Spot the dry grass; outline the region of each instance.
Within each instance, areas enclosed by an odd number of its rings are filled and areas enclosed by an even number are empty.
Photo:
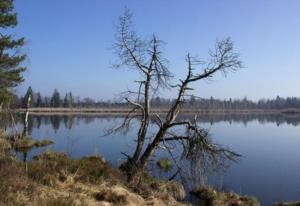
[[[104,190],[95,194],[95,198],[99,201],[104,201],[109,202],[115,204],[121,205],[127,204],[127,200],[125,195],[118,194],[111,190]]]
[[[157,179],[145,172],[140,171],[142,172],[137,173],[137,174],[131,182],[126,185],[133,191],[154,204],[161,205],[186,205],[181,203],[181,201],[186,197],[185,191],[182,185],[174,181],[161,181]],[[160,201],[157,200],[162,200]]]
[[[87,205],[91,206],[98,205],[126,205],[130,206],[155,205],[183,205],[176,201],[170,191],[172,187],[159,183],[157,190],[153,189],[154,180],[149,177],[147,181],[152,184],[145,184],[143,188],[148,190],[142,197],[143,190],[139,190],[140,194],[133,192],[134,188],[133,183],[129,189],[126,179],[120,171],[113,168],[99,156],[91,156],[76,160],[70,159],[64,153],[47,152],[35,157],[33,161],[26,163],[26,164],[5,154],[0,156],[0,205],[55,205],[59,206],[66,205]]]
[[[2,153],[6,151],[11,149],[12,148],[10,143],[7,138],[7,137],[4,132],[4,130],[3,132],[0,128],[0,153]]]
[[[256,199],[252,197],[241,196],[234,193],[229,193],[219,192],[212,188],[208,187],[203,187],[193,191],[192,194],[204,201],[204,205],[207,206],[258,206],[260,205]]]

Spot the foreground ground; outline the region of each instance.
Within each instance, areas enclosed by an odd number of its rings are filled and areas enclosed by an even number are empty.
[[[118,170],[113,168],[99,156],[90,156],[77,160],[71,159],[62,153],[48,152],[38,155],[32,161],[25,163],[10,155],[10,150],[13,146],[3,133],[0,137],[0,205],[30,205],[34,206],[43,205],[53,205],[57,206],[66,205],[76,205],[103,206],[116,205],[120,206],[167,205],[191,205],[183,200],[186,195],[183,186],[173,181],[159,181],[142,171],[132,182],[127,182],[125,176]],[[233,193],[226,193],[218,192],[211,188],[200,188],[192,192],[199,198],[199,205],[232,206],[254,206],[259,205],[255,199],[246,197],[242,197]]]

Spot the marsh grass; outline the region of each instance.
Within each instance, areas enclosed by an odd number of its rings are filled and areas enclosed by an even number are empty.
[[[192,194],[202,200],[205,206],[254,206],[258,206],[260,205],[258,201],[254,198],[253,197],[241,196],[235,193],[230,193],[232,192],[227,193],[218,191],[210,187],[201,187],[191,192]]]
[[[114,192],[111,190],[104,190],[95,194],[95,198],[99,201],[104,201],[112,203],[116,205],[122,205],[127,204],[127,200],[125,195],[123,194],[118,194]]]
[[[99,203],[109,203],[105,205],[147,205],[147,201],[152,201],[159,202],[159,205],[168,205],[171,201],[173,205],[182,205],[182,203],[177,202],[169,188],[168,184],[158,180],[145,173],[139,177],[140,181],[144,179],[143,184],[135,182],[128,183],[125,176],[119,170],[115,169],[107,162],[99,156],[90,156],[79,159],[71,159],[63,153],[59,153],[49,151],[42,154],[35,156],[32,161],[25,163],[6,154],[0,155],[0,205],[59,205],[99,205]]]

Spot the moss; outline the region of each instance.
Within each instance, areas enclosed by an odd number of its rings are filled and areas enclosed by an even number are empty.
[[[233,206],[231,205],[240,206],[258,206],[260,205],[256,199],[252,197],[243,196],[237,195],[239,194],[231,193],[219,192],[214,189],[210,187],[202,187],[200,188],[195,190],[191,192],[191,193],[200,199],[204,201],[205,205],[210,206]]]
[[[166,172],[171,170],[173,166],[173,164],[171,160],[167,158],[161,158],[161,159],[157,161],[157,164],[158,166],[161,170],[166,171]]]

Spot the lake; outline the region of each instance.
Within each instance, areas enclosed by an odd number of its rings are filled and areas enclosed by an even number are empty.
[[[240,115],[204,115],[200,117],[199,124],[210,131],[213,140],[219,144],[229,148],[243,156],[238,163],[231,163],[227,170],[208,174],[208,183],[216,187],[242,194],[254,196],[260,201],[262,205],[270,205],[275,202],[300,199],[300,116],[291,114],[257,115],[244,114]],[[114,125],[118,125],[122,120],[123,116],[61,115],[35,115],[29,117],[29,132],[33,138],[40,139],[48,138],[53,140],[55,143],[49,147],[36,149],[29,152],[28,157],[30,159],[37,153],[47,150],[51,150],[64,152],[74,158],[79,158],[86,155],[92,155],[99,154],[116,167],[125,159],[121,152],[130,154],[133,150],[137,129],[137,125],[133,123],[132,130],[125,134],[121,133],[104,136],[105,131]],[[150,169],[154,175],[160,178],[168,178],[174,173],[175,169],[167,172],[160,171],[155,164],[150,164]],[[153,159],[168,156],[166,152],[162,151],[158,151]],[[22,128],[21,121],[16,120],[19,128]]]

